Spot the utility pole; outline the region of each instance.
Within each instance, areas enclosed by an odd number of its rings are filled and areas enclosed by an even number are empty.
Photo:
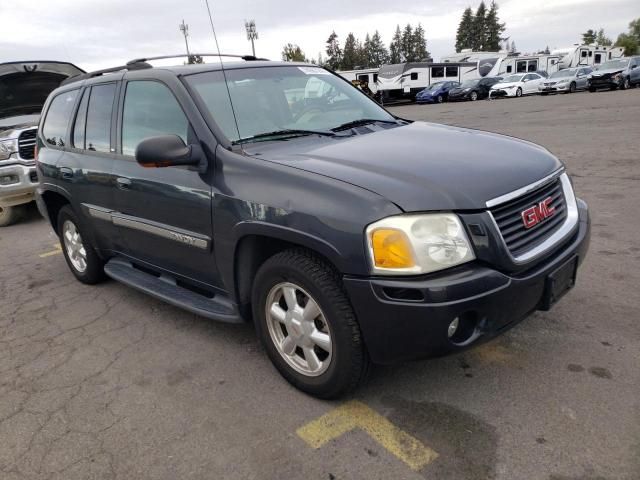
[[[256,27],[255,21],[251,20],[247,21],[245,19],[245,26],[247,34],[247,39],[251,41],[252,49],[252,53],[255,58],[255,51],[254,40],[258,40],[258,33]]]
[[[188,34],[189,27],[187,23],[186,25],[183,18],[181,25],[180,23],[179,28],[183,35],[184,35],[186,48],[187,55],[187,59],[188,63],[190,59],[190,55],[188,41],[187,37],[189,36],[189,32]]]

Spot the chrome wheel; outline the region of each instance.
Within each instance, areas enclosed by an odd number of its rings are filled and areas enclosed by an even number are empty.
[[[267,297],[265,308],[266,322],[271,339],[276,349],[289,366],[301,374],[308,376],[318,376],[326,371],[332,361],[332,337],[327,321],[317,302],[302,288],[290,282],[284,282],[276,285],[271,289]]]
[[[63,225],[63,239],[64,245],[68,258],[75,269],[80,273],[84,273],[87,268],[87,253],[82,241],[82,239],[74,223],[69,220],[66,220]]]

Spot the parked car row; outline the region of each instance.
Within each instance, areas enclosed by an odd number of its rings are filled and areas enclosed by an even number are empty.
[[[513,74],[506,77],[494,77],[470,80],[461,83],[453,81],[446,81],[434,83],[416,95],[416,103],[441,103],[445,101],[473,101],[486,98],[491,99],[501,97],[518,97],[535,94],[547,95],[553,93],[571,93],[581,90],[588,90],[594,92],[600,89],[626,89],[640,84],[640,56],[615,59],[604,63],[595,70],[591,67],[566,68],[549,75],[543,71]]]

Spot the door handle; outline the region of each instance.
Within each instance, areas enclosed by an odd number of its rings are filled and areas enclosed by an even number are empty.
[[[129,190],[131,185],[131,180],[127,178],[122,177],[118,177],[116,180],[117,187],[122,190]]]
[[[71,168],[65,167],[61,167],[59,170],[63,179],[69,180],[73,178],[74,174],[73,170]]]

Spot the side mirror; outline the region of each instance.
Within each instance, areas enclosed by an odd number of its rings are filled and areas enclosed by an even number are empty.
[[[135,155],[136,161],[142,166],[148,168],[157,168],[174,166],[193,165],[203,166],[205,158],[204,153],[199,145],[185,145],[184,141],[178,135],[162,135],[160,136],[150,137],[140,142],[136,148]]]

